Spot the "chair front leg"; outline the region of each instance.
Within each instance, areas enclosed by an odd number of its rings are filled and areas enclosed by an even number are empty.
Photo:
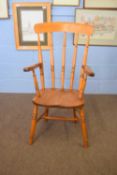
[[[36,127],[37,121],[38,109],[38,105],[33,104],[35,105],[33,107],[32,118],[32,122],[30,132],[29,144],[32,144],[33,142],[33,138],[35,134]]]
[[[88,135],[86,125],[85,114],[83,106],[82,109],[81,107],[79,112],[80,114],[80,120],[82,132],[83,143],[83,147],[87,148],[88,146]]]

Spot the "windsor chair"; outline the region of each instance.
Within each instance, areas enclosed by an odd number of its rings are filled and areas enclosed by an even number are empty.
[[[33,104],[32,121],[30,133],[29,143],[32,144],[36,128],[37,123],[40,119],[51,120],[59,120],[79,122],[81,123],[82,136],[83,140],[83,145],[84,147],[88,147],[88,140],[86,124],[85,118],[84,107],[84,91],[86,84],[87,76],[94,76],[94,74],[92,70],[85,64],[87,64],[88,44],[89,46],[90,35],[92,34],[93,30],[92,26],[87,24],[74,23],[54,22],[48,22],[50,23],[36,24],[34,28],[36,33],[37,33],[38,39],[38,57],[39,61],[38,64],[37,64],[30,66],[24,68],[24,71],[29,72],[27,71],[32,71],[34,82],[36,93],[33,99]],[[63,32],[64,36],[63,38],[62,57],[61,78],[61,88],[56,88],[55,85],[54,55],[53,40],[53,32]],[[43,33],[48,33],[49,37],[50,58],[51,80],[52,86],[51,88],[47,88],[45,87],[44,76],[43,56],[40,41],[40,34]],[[67,60],[66,57],[66,49],[67,33],[70,33],[69,32],[74,34],[74,43],[72,63],[72,67],[70,79],[70,85],[69,89],[65,89],[64,87],[65,71],[65,64]],[[84,34],[87,36],[86,43],[84,49],[84,55],[82,60],[82,64],[80,74],[79,85],[78,90],[74,90],[73,87],[74,80],[74,76],[76,65],[77,52],[78,42],[78,38],[79,34]],[[55,107],[62,108],[60,107],[69,108],[73,108],[73,117],[69,118],[60,116],[56,117],[48,115],[49,109],[51,107]],[[39,69],[40,73],[41,89],[39,89],[39,85],[37,77],[35,71],[35,69]],[[45,107],[45,111],[43,114],[38,117],[38,107],[41,106]]]

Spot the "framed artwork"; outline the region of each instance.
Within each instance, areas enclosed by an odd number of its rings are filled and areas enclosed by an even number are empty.
[[[117,9],[117,0],[84,0],[84,8],[105,8],[112,9],[110,8]]]
[[[80,0],[53,0],[53,5],[67,6],[79,6]]]
[[[8,18],[8,1],[6,0],[0,0],[0,18]]]
[[[13,3],[13,9],[14,25],[15,37],[16,47],[17,49],[26,50],[33,50],[38,48],[37,43],[38,38],[37,35],[34,30],[34,25],[37,23],[50,22],[51,18],[51,8],[50,3],[40,3],[36,2],[38,3]],[[40,34],[42,49],[48,49],[49,41],[49,35],[45,33],[46,34]]]
[[[82,9],[76,9],[76,17],[75,21],[77,22],[84,23],[88,23],[94,26],[94,31],[92,36],[91,37],[90,45],[94,45],[111,46],[117,46],[117,11],[115,10],[104,10]],[[84,44],[84,40],[86,36],[80,35],[79,38],[79,44]]]

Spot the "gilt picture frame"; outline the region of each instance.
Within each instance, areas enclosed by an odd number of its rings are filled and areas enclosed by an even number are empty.
[[[3,18],[8,18],[8,0],[0,0],[0,18],[5,19]]]
[[[80,0],[53,0],[53,5],[62,6],[79,6],[80,4]]]
[[[111,9],[117,9],[117,0],[84,0],[84,8],[96,8]]]
[[[38,37],[34,30],[34,25],[37,23],[50,22],[51,20],[51,7],[50,3],[37,3],[39,2],[34,3],[30,2],[32,3],[13,3],[13,10],[14,24],[15,38],[16,48],[20,50],[37,50],[38,48],[38,42],[37,44]],[[49,35],[45,33],[46,34],[40,34],[41,43],[42,49],[48,49],[49,47]]]
[[[76,9],[76,15],[75,21],[77,22],[84,23],[88,23],[92,25],[93,25],[94,29],[93,35],[91,37],[90,41],[90,45],[94,45],[109,46],[117,46],[117,11],[115,10],[103,10],[99,9],[95,10],[91,9]],[[79,38],[79,44],[84,44],[84,41],[86,36],[80,35]]]

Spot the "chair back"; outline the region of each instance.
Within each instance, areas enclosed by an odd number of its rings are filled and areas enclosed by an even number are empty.
[[[63,32],[62,54],[62,58],[61,73],[60,78],[61,76],[61,89],[64,89],[65,79],[65,67],[67,59],[66,58],[67,54],[66,52],[67,38],[68,34],[66,33],[73,33],[74,37],[74,43],[72,42],[73,47],[72,66],[70,76],[70,80],[69,89],[73,90],[74,79],[76,66],[76,62],[78,50],[78,39],[81,33],[82,34],[87,36],[83,38],[85,38],[86,39],[82,61],[82,65],[85,66],[87,62],[88,49],[90,37],[93,31],[93,27],[91,25],[78,23],[58,22],[51,22],[47,23],[40,23],[35,25],[34,29],[38,36],[38,56],[39,62],[43,64],[43,56],[41,46],[40,34],[43,33],[47,33],[48,35],[48,42],[50,54],[50,64],[51,80],[51,84],[52,88],[55,88],[55,74],[54,55],[53,36],[53,32]],[[40,73],[41,74],[40,79],[41,79],[42,89],[46,88],[45,87],[45,84],[44,73],[42,69]]]

